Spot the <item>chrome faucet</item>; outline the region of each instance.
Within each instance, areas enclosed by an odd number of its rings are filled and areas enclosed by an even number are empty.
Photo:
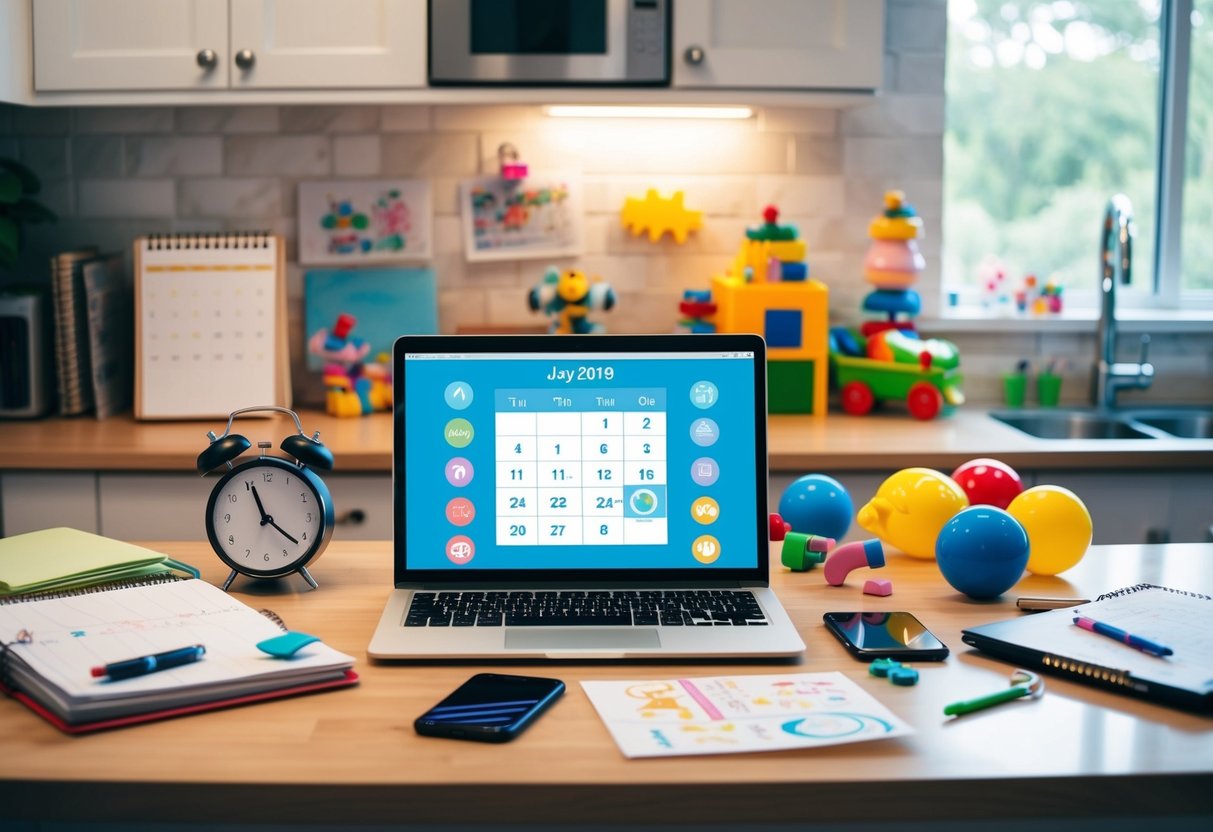
[[[1131,281],[1132,240],[1135,232],[1130,201],[1124,194],[1116,194],[1108,202],[1101,230],[1100,273],[1101,305],[1097,331],[1096,356],[1093,378],[1092,397],[1094,406],[1101,408],[1115,408],[1118,390],[1129,387],[1143,389],[1148,388],[1153,381],[1154,367],[1146,361],[1150,339],[1148,335],[1142,335],[1139,363],[1116,363],[1117,324],[1116,313],[1116,283],[1128,285]]]

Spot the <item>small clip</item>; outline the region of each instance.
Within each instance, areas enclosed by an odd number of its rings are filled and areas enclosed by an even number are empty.
[[[519,152],[513,144],[507,142],[501,144],[498,149],[498,155],[501,177],[506,180],[521,180],[526,178],[528,174],[528,165],[520,161]]]

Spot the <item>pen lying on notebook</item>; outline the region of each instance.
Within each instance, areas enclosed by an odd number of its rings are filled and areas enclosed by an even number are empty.
[[[1136,636],[1108,624],[1083,616],[1075,616],[1073,620],[1074,624],[1083,629],[1117,640],[1142,651],[1158,657],[1173,655],[1173,649],[1156,643],[1142,637]]]
[[[115,662],[92,668],[90,673],[94,677],[105,676],[114,681],[140,676],[160,670],[164,670],[188,664],[201,659],[205,652],[204,645],[192,645],[185,647],[137,658]]]

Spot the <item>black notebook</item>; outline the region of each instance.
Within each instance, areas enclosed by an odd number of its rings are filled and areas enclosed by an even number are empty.
[[[1213,604],[1210,596],[1148,584],[1140,584],[1100,596],[1092,603],[1030,615],[962,630],[962,641],[982,651],[1029,669],[1039,669],[1153,701],[1197,711],[1213,711]],[[1084,630],[1073,623],[1075,615],[1083,615],[1172,648],[1172,656],[1154,656],[1106,636]]]

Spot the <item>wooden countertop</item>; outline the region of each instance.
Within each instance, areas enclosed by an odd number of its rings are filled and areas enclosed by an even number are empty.
[[[832,413],[823,420],[808,416],[772,416],[769,420],[769,455],[771,472],[892,470],[915,465],[950,470],[969,459],[988,455],[1025,470],[1070,468],[1209,469],[1213,466],[1213,440],[1149,439],[1097,440],[1048,440],[1034,438],[990,418],[984,409],[967,406],[944,418],[924,423],[900,414],[877,414],[861,417]],[[197,455],[207,446],[206,431],[222,432],[226,419],[203,422],[136,422],[128,415],[100,421],[87,418],[0,422],[0,469],[192,471]],[[391,418],[386,412],[360,418],[333,418],[322,412],[302,411],[300,416],[305,432],[321,431],[321,440],[333,450],[339,472],[390,472],[392,451]],[[263,437],[277,442],[295,427],[289,420],[276,417],[265,420],[243,420],[237,427],[254,442]]]
[[[0,817],[26,821],[306,823],[522,824],[732,824],[1042,818],[1192,816],[1213,814],[1213,720],[1050,676],[1043,699],[1011,703],[957,719],[942,716],[943,704],[1006,687],[1011,668],[963,646],[961,628],[1015,615],[1015,595],[1094,595],[1142,581],[1213,593],[1213,544],[1098,546],[1061,578],[1028,577],[997,602],[971,602],[945,585],[934,563],[891,554],[883,574],[897,587],[890,601],[860,594],[861,574],[840,588],[826,585],[820,572],[793,574],[777,568],[773,583],[809,648],[797,664],[698,664],[530,663],[504,671],[558,676],[568,684],[568,693],[515,743],[493,745],[420,737],[411,728],[413,718],[483,666],[475,664],[371,663],[364,652],[392,584],[388,543],[336,542],[312,570],[321,587],[311,593],[297,576],[271,585],[240,579],[232,589],[246,604],[276,610],[292,628],[321,635],[330,645],[355,656],[362,682],[355,688],[238,708],[81,737],[64,736],[14,701],[0,701]],[[578,683],[585,680],[781,672],[772,668],[843,672],[916,729],[907,737],[800,751],[637,760],[623,758]],[[821,613],[831,609],[887,610],[890,606],[915,612],[954,652],[945,662],[917,664],[922,679],[915,687],[897,687],[873,677],[822,629]],[[203,543],[148,543],[203,568],[205,579],[218,582],[225,572]]]

